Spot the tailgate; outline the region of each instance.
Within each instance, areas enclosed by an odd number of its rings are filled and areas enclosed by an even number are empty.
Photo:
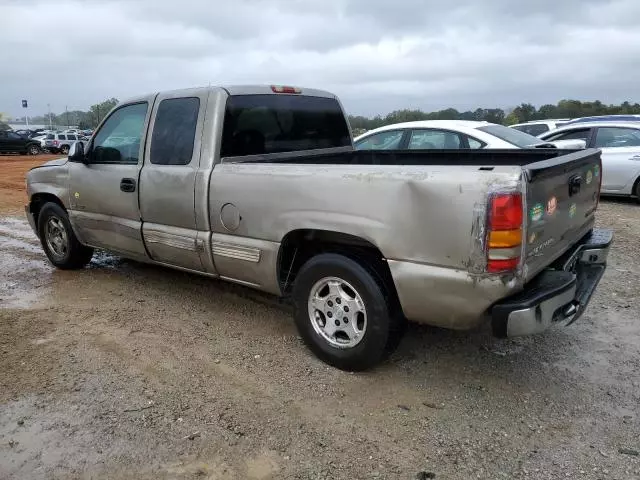
[[[600,150],[590,149],[569,152],[565,155],[525,166],[525,174],[528,180],[526,198],[526,236],[524,276],[526,282],[551,263],[585,235],[593,227],[595,212],[598,202],[602,171]]]

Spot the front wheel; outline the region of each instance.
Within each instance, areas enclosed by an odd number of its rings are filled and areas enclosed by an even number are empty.
[[[361,371],[372,367],[378,363],[397,345],[393,333],[399,329],[400,317],[395,310],[391,294],[380,280],[358,262],[339,254],[322,254],[312,258],[304,264],[297,276],[293,291],[296,324],[301,336],[310,349],[323,361],[340,369],[352,371]]]
[[[31,155],[38,155],[40,152],[40,148],[36,145],[30,145],[28,149],[28,154]]]
[[[42,246],[48,258],[53,265],[61,269],[78,269],[83,267],[89,263],[93,255],[93,249],[82,245],[78,240],[73,231],[67,214],[64,209],[57,204],[49,202],[42,207],[38,216],[38,230]]]

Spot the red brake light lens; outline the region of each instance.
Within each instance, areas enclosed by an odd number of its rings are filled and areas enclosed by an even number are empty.
[[[519,256],[514,258],[501,260],[488,260],[487,265],[487,272],[492,273],[498,273],[515,270],[518,266],[520,260]]]
[[[523,220],[523,210],[522,197],[520,193],[511,193],[507,194],[500,194],[493,196],[491,200],[489,224],[489,229],[493,231],[500,230],[511,230],[521,228]]]
[[[301,89],[295,87],[287,86],[271,86],[271,90],[275,93],[295,94],[299,94],[301,93]]]

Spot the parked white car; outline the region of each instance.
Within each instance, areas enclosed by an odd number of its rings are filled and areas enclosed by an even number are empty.
[[[552,119],[532,121],[529,122],[512,125],[510,127],[537,137],[542,135],[548,132],[564,126],[571,119],[566,118],[564,119]]]
[[[512,128],[487,122],[454,120],[436,120],[408,122],[384,126],[370,131],[354,139],[354,146],[356,150],[431,149],[506,149],[554,146],[565,148],[584,148],[584,142],[564,142],[552,145],[536,137]]]
[[[634,196],[640,200],[640,122],[627,122],[599,121],[601,122],[578,123],[565,126],[559,129],[540,136],[544,141],[580,140],[584,141],[587,147],[601,148],[602,154],[602,194],[615,195]]]

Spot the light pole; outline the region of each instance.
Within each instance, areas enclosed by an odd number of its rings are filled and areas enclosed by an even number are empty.
[[[51,113],[50,105],[49,103],[47,104],[48,110],[49,126],[49,130],[52,130],[52,126]]]
[[[25,99],[23,99],[22,102],[22,106],[25,110],[25,121],[27,130],[29,128],[28,117],[28,110],[27,112],[28,105],[28,101]]]

